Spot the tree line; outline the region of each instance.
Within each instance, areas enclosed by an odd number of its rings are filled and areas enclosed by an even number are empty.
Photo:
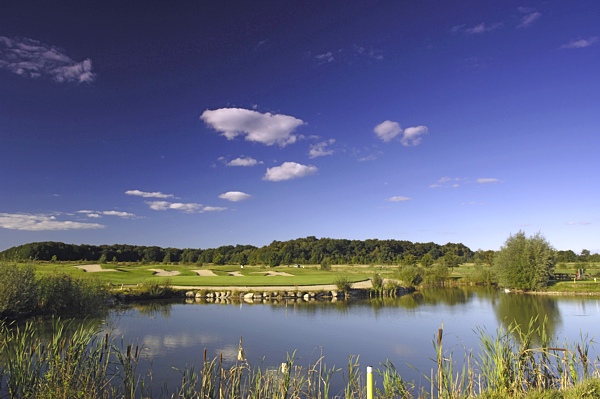
[[[10,248],[0,253],[0,259],[20,261],[32,260],[47,261],[91,261],[103,263],[108,262],[131,262],[201,264],[205,263],[222,264],[263,264],[273,266],[299,264],[402,264],[407,261],[420,260],[425,256],[437,260],[447,254],[453,254],[462,262],[471,261],[476,254],[463,244],[449,243],[442,245],[432,243],[414,243],[402,240],[380,240],[376,239],[360,240],[321,238],[311,236],[287,241],[274,241],[270,244],[259,248],[251,245],[229,245],[205,249],[179,248],[163,248],[156,246],[142,246],[119,244],[108,245],[68,244],[60,242],[36,242]]]
[[[70,244],[59,242],[36,242],[10,248],[0,253],[0,259],[22,261],[32,260],[47,261],[90,261],[104,263],[117,262],[168,263],[197,264],[246,264],[253,265],[262,264],[271,266],[301,264],[379,264],[396,265],[429,262],[452,258],[457,264],[467,262],[492,265],[496,250],[472,250],[460,243],[449,243],[441,245],[432,242],[424,243],[415,243],[404,240],[381,240],[377,239],[357,240],[308,237],[285,241],[274,241],[270,244],[259,248],[251,245],[227,245],[216,248],[200,249],[187,248],[183,249],[121,244],[106,245]],[[589,250],[583,249],[579,255],[570,250],[556,252],[556,262],[600,262],[600,254],[590,254]]]

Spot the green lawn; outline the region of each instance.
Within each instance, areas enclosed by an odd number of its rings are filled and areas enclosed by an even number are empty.
[[[144,265],[136,264],[130,265],[116,264],[107,264],[101,265],[102,269],[115,271],[88,272],[75,267],[78,263],[43,264],[39,262],[36,266],[36,275],[41,276],[56,272],[61,272],[76,276],[93,277],[114,285],[133,285],[140,284],[146,281],[168,281],[171,285],[180,286],[294,286],[333,284],[342,275],[352,282],[362,281],[372,277],[375,271],[381,272],[381,268],[365,267],[336,267],[331,271],[322,271],[315,265],[301,268],[282,266],[278,267],[246,266],[242,269],[236,265],[217,266],[213,265],[200,266],[196,265],[166,265],[158,264]],[[152,269],[180,272],[176,275],[167,277],[157,276]],[[200,276],[193,270],[203,270],[212,271],[216,276]],[[289,273],[292,276],[269,276],[268,273]],[[242,276],[233,276],[228,273],[235,273]]]

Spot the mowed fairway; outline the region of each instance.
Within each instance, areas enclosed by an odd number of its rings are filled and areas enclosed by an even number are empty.
[[[35,264],[37,276],[55,272],[66,273],[70,275],[82,277],[92,277],[114,285],[135,285],[150,281],[167,283],[173,286],[208,287],[249,287],[276,286],[295,287],[333,284],[342,276],[352,283],[367,280],[377,272],[383,274],[392,273],[391,268],[387,273],[379,267],[359,266],[335,266],[332,271],[321,271],[318,266],[296,267],[282,266],[278,267],[248,266],[243,267],[230,265],[221,266],[173,265],[152,264],[148,265],[118,265],[112,264],[94,265],[73,264]]]

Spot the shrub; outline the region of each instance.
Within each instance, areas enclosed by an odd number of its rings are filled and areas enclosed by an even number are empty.
[[[347,292],[352,288],[352,284],[349,279],[345,276],[339,276],[335,281],[334,283],[339,291]]]
[[[43,277],[39,282],[39,288],[38,292],[39,302],[39,308],[42,313],[58,315],[63,314],[89,314],[97,313],[104,309],[106,300],[108,293],[105,287],[97,280],[89,278],[76,278],[64,273],[55,273]]]
[[[381,276],[380,274],[376,273],[371,279],[372,288],[377,291],[380,291],[383,287],[384,280]]]
[[[327,271],[331,271],[332,269],[330,263],[326,260],[324,259],[320,264],[320,270]]]
[[[37,291],[34,268],[30,265],[22,266],[16,264],[0,263],[0,318],[16,318],[24,316],[34,312],[37,304]]]
[[[173,292],[171,285],[170,279],[166,279],[161,281],[155,279],[153,280],[147,280],[142,283],[141,287],[141,291],[142,295],[146,295],[152,298],[162,298],[169,297]]]
[[[423,278],[418,267],[412,266],[403,266],[399,272],[399,279],[405,284],[407,288],[411,288],[416,286],[421,283]]]

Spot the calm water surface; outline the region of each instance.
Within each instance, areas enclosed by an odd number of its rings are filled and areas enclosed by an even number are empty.
[[[369,364],[376,369],[389,358],[404,378],[425,384],[425,377],[435,365],[432,359],[435,353],[432,344],[436,331],[443,325],[445,350],[454,352],[455,358],[462,358],[466,348],[477,352],[479,345],[477,327],[482,328],[493,334],[500,325],[506,326],[513,321],[527,325],[531,317],[547,318],[547,330],[560,342],[580,342],[580,334],[587,334],[591,339],[597,335],[600,318],[600,300],[596,298],[535,296],[512,294],[486,289],[453,288],[429,290],[393,299],[340,302],[304,302],[254,303],[238,302],[225,304],[205,303],[186,304],[182,303],[137,305],[131,308],[112,311],[106,321],[107,328],[112,328],[116,336],[123,336],[125,341],[142,345],[145,358],[151,362],[155,381],[177,382],[179,374],[171,368],[201,367],[204,349],[211,359],[222,354],[226,362],[235,362],[241,336],[247,360],[254,366],[277,366],[295,351],[296,364],[307,365],[324,356],[327,367],[336,366],[346,371],[349,355],[359,356],[362,372]],[[144,367],[149,363],[143,360],[140,367]]]

